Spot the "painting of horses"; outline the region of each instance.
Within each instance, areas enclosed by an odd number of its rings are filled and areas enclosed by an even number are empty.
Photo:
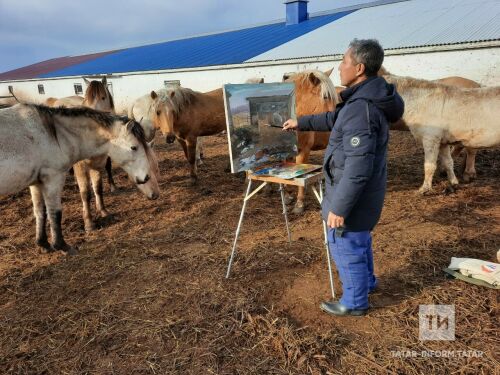
[[[226,113],[227,130],[232,173],[254,169],[265,164],[284,161],[294,157],[297,153],[297,140],[295,134],[282,131],[282,125],[287,119],[295,118],[295,86],[290,83],[262,83],[258,84],[224,84],[224,101]]]

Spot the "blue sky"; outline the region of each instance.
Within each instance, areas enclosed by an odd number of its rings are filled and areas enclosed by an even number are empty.
[[[121,1],[90,0],[0,0],[0,73],[52,58],[96,52],[151,43],[203,33],[235,28],[278,19],[285,17],[285,6],[282,0],[128,0]],[[368,0],[311,0],[308,5],[310,13],[337,8],[355,3],[362,3]]]

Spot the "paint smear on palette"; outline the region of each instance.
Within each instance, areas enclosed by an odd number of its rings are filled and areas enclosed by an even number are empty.
[[[253,172],[254,175],[267,176],[271,176],[284,179],[291,179],[311,172],[316,171],[322,168],[322,166],[315,165],[309,164],[298,164],[285,162],[281,162],[281,163],[269,165],[263,167]]]

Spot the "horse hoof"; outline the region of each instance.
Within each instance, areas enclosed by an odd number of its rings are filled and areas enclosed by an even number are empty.
[[[76,249],[65,242],[63,242],[59,244],[55,243],[52,245],[52,249],[55,250],[59,250],[69,255],[73,255],[77,254],[77,250]]]
[[[464,173],[463,176],[463,180],[465,183],[469,183],[473,181],[476,177],[476,174],[474,174]]]
[[[458,186],[457,184],[451,184],[453,185],[449,185],[445,188],[443,193],[446,195],[453,193],[455,193]]]
[[[424,196],[428,195],[432,193],[432,188],[424,187],[423,186],[419,188],[418,193],[423,196]]]
[[[39,249],[44,253],[49,253],[54,251],[50,244],[47,240],[37,240],[36,243],[37,246],[41,248]]]
[[[110,213],[106,210],[101,210],[100,213],[100,217],[102,218],[106,218],[110,216]]]
[[[85,232],[89,233],[94,231],[96,230],[96,226],[95,223],[92,222],[91,224],[85,224]]]
[[[303,214],[305,209],[303,205],[296,205],[293,210],[292,212],[295,214]]]

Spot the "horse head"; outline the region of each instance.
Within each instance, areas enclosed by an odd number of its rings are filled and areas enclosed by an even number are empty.
[[[173,143],[176,138],[174,134],[173,128],[174,120],[174,112],[171,103],[170,98],[174,95],[174,91],[168,91],[159,95],[155,91],[151,91],[150,96],[153,102],[152,101],[150,112],[150,118],[153,123],[155,129],[160,129],[162,133],[166,136],[167,143]]]
[[[150,199],[155,199],[159,196],[158,175],[158,166],[156,158],[152,150],[145,140],[144,131],[140,124],[136,121],[125,118],[116,118],[114,126],[114,135],[110,143],[109,155],[114,163],[123,168],[142,193]]]
[[[90,81],[85,78],[84,77],[84,81],[87,86],[84,99],[83,105],[94,109],[106,112],[110,112],[114,113],[115,110],[113,98],[107,87],[107,81],[105,76],[101,81],[94,80]]]
[[[314,113],[318,112],[319,107],[325,110],[331,110],[337,102],[337,95],[333,84],[329,77],[333,69],[326,72],[322,72],[317,70],[311,70],[300,72],[285,73],[283,76],[283,82],[295,83],[296,103],[296,112],[298,116]]]

